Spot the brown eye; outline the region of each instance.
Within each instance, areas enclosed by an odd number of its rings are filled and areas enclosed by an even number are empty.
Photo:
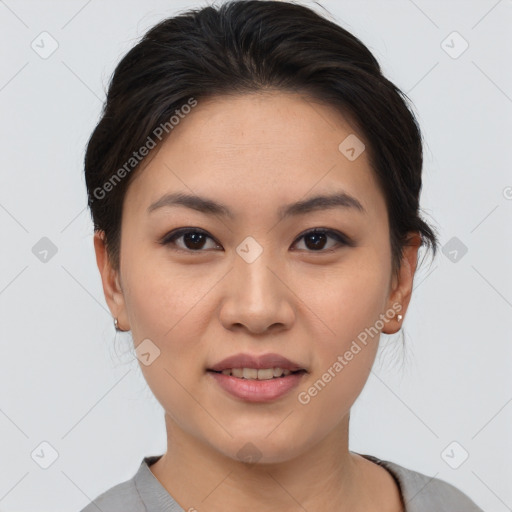
[[[308,252],[326,252],[339,246],[352,245],[346,236],[334,230],[314,228],[316,229],[305,233],[300,236],[298,240],[304,239],[304,243],[305,247]],[[329,246],[329,239],[334,240],[335,244],[331,243]]]
[[[215,242],[212,237],[202,230],[194,228],[181,228],[174,231],[165,236],[163,240],[161,241],[162,245],[175,245],[180,250],[192,252],[204,252],[203,249],[210,249],[206,247],[208,240],[214,241],[213,249],[220,246]]]
[[[164,237],[160,243],[163,245],[173,245],[180,251],[201,253],[209,250],[223,248],[213,238],[204,231],[198,228],[181,228],[171,232]],[[329,229],[323,229],[317,228],[302,234],[297,240],[294,245],[304,238],[304,247],[298,248],[307,252],[330,252],[340,246],[352,246],[354,245],[348,237],[339,232]]]

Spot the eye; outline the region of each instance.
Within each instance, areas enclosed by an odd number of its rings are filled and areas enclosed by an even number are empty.
[[[300,240],[304,239],[304,243],[309,252],[330,252],[338,246],[353,246],[353,244],[349,238],[341,233],[330,229],[322,228],[316,228],[303,234],[296,240]],[[326,243],[329,238],[330,238],[336,242],[326,247]]]
[[[167,234],[160,242],[163,245],[173,245],[177,246],[177,250],[181,250],[187,252],[204,252],[203,249],[208,249],[207,242],[209,239],[213,244],[213,249],[222,248],[208,233],[199,228],[180,228]],[[349,238],[341,233],[332,229],[320,228],[315,228],[301,235],[294,244],[303,239],[307,252],[325,252],[330,251],[337,246],[354,246]],[[326,242],[329,238],[336,243],[326,247]]]
[[[210,236],[204,231],[198,228],[180,228],[169,233],[159,242],[163,245],[177,245],[179,251],[180,250],[191,252],[203,252],[200,250],[205,249],[206,242],[208,239],[214,242],[214,248],[221,246],[215,242],[211,236]],[[183,239],[180,244],[176,242],[181,239]]]

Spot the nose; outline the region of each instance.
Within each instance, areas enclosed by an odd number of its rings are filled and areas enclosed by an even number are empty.
[[[270,255],[265,251],[254,261],[249,263],[242,258],[237,256],[234,263],[234,268],[229,272],[224,281],[224,289],[223,298],[220,309],[220,321],[227,330],[245,330],[253,334],[261,334],[290,329],[295,319],[295,310],[293,306],[293,299],[294,295],[287,284],[285,272]]]

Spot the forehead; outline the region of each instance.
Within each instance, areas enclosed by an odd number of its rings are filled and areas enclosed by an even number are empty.
[[[269,203],[298,201],[312,194],[329,192],[334,188],[341,189],[358,198],[365,208],[379,215],[384,204],[369,162],[367,151],[363,149],[363,137],[338,110],[297,94],[277,92],[265,92],[245,95],[223,96],[200,100],[192,112],[183,118],[145,166],[137,171],[127,193],[133,200],[136,195],[140,208],[146,207],[166,192],[181,191],[215,198],[224,203],[234,205],[233,210],[251,208],[253,212]],[[346,157],[344,141],[348,141],[360,153],[354,160]]]

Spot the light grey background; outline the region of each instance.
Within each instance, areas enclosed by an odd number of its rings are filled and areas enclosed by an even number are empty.
[[[1,136],[0,205],[1,252],[0,295],[1,358],[0,363],[0,510],[22,512],[79,510],[102,491],[134,475],[143,456],[165,452],[163,412],[144,382],[127,334],[115,335],[95,262],[82,168],[85,144],[99,116],[108,80],[121,56],[155,23],[183,8],[206,4],[189,1],[79,0],[65,1],[0,0],[0,34],[3,58],[0,73]],[[412,303],[404,323],[406,352],[400,351],[400,338],[382,336],[382,349],[369,381],[352,412],[351,451],[373,454],[450,482],[471,496],[486,512],[512,511],[512,379],[512,270],[512,187],[511,160],[512,79],[512,4],[511,0],[450,1],[402,0],[388,1],[323,0],[323,4],[343,26],[362,39],[374,53],[389,78],[410,95],[425,137],[424,191],[421,200],[428,219],[438,228],[442,246],[455,237],[468,248],[465,254],[450,245],[429,267],[428,260],[418,272]],[[50,49],[51,39],[39,35],[46,30],[59,45],[55,52],[44,60],[30,45]],[[37,244],[45,236],[58,248],[44,263]],[[40,466],[51,461],[53,449],[59,456],[46,470]],[[465,453],[470,457],[457,469],[452,469]],[[470,46],[458,57],[465,39]]]

